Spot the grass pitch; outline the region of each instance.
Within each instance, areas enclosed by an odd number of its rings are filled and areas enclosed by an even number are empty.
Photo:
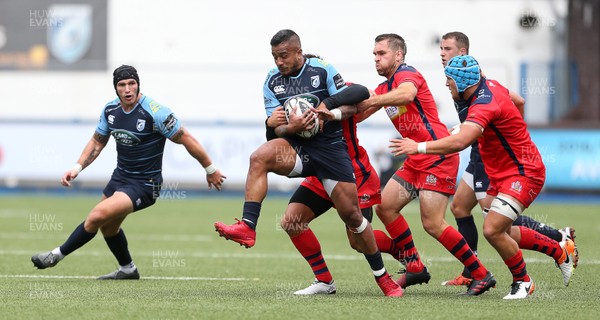
[[[70,233],[85,217],[99,197],[50,197],[0,196],[0,319],[58,319],[81,318],[108,319],[339,319],[459,319],[506,318],[543,319],[561,317],[573,319],[597,319],[600,315],[600,249],[597,243],[600,230],[600,206],[536,202],[526,213],[539,221],[558,228],[568,225],[575,226],[581,260],[569,287],[564,287],[561,274],[550,258],[536,252],[524,251],[528,269],[536,284],[536,292],[527,299],[519,301],[502,301],[510,288],[511,278],[508,270],[486,240],[480,234],[479,249],[481,260],[496,275],[498,287],[478,297],[464,298],[456,295],[464,289],[443,287],[439,283],[457,275],[462,267],[442,246],[423,231],[415,202],[403,211],[412,229],[417,247],[432,276],[430,284],[407,288],[403,298],[385,298],[379,290],[364,258],[348,246],[343,224],[333,210],[311,223],[311,227],[321,242],[324,255],[337,284],[338,294],[329,296],[297,297],[291,293],[310,284],[313,279],[310,269],[278,225],[287,202],[285,198],[270,198],[265,202],[259,223],[257,245],[249,250],[218,237],[212,225],[216,220],[232,223],[234,217],[240,217],[243,197],[194,197],[159,200],[155,206],[129,216],[123,226],[129,241],[130,250],[142,276],[141,281],[95,281],[95,277],[116,270],[117,264],[100,235],[51,269],[36,270],[30,261],[31,254],[49,250],[63,243]],[[386,266],[391,273],[399,270],[399,263],[385,255]],[[478,226],[482,226],[482,216],[475,214]],[[454,226],[454,220],[449,212],[446,219]],[[380,221],[375,221],[374,228],[382,228]]]

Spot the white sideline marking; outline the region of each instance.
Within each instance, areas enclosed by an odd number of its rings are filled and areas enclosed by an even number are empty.
[[[152,241],[170,241],[193,242],[203,242],[212,241],[212,237],[204,235],[184,234],[150,234],[138,235],[134,234],[130,235],[128,234],[127,236],[129,240]],[[64,239],[66,234],[58,231],[54,232],[46,231],[43,232],[39,231],[33,231],[29,232],[8,232],[0,234],[0,239],[7,239],[12,240],[17,239],[21,240],[34,239]]]
[[[144,251],[136,251],[134,256],[143,257],[150,257],[158,259],[166,259],[170,256],[160,256],[166,252],[176,252],[178,258],[225,258],[248,259],[292,259],[297,260],[302,258],[299,253],[295,252],[291,253],[208,253],[200,252],[188,253],[170,249],[161,249],[154,252]],[[327,260],[352,261],[361,261],[365,259],[363,255],[358,253],[355,255],[326,255],[323,257]],[[458,262],[456,258],[450,256],[440,257],[425,256],[420,256],[424,263],[431,262],[444,262],[453,263]],[[0,256],[4,255],[21,256],[29,256],[42,251],[20,250],[0,250]],[[110,251],[98,251],[80,250],[73,254],[77,256],[110,256]],[[543,258],[525,258],[525,263],[532,263],[553,264],[556,262],[548,257]],[[578,265],[600,265],[600,260],[591,260],[585,259],[579,261]],[[491,263],[501,261],[496,257],[490,257],[481,259],[485,263]],[[394,261],[392,257],[383,253],[384,260]]]
[[[203,277],[167,277],[147,276],[143,276],[140,280],[171,280],[180,281],[185,280],[208,281],[244,281],[249,279],[243,278],[225,278]],[[35,278],[50,279],[96,279],[98,276],[69,276],[47,275],[0,275],[0,278],[24,278],[31,279]]]

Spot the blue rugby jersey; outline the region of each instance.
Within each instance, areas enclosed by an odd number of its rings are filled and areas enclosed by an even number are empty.
[[[332,65],[318,58],[311,58],[306,60],[301,70],[297,76],[287,77],[282,76],[277,68],[273,68],[269,73],[263,87],[263,92],[265,109],[267,116],[270,116],[275,108],[282,105],[290,98],[299,95],[307,96],[307,94],[314,97],[311,102],[313,102],[315,108],[326,98],[337,93],[346,88],[346,84],[342,77]],[[335,141],[343,141],[341,121],[325,121],[323,132],[316,135],[312,140],[328,140],[331,144]],[[293,138],[302,139],[296,136]]]
[[[163,106],[149,97],[142,95],[135,107],[127,114],[123,109],[118,98],[106,104],[102,112],[96,132],[104,136],[112,135],[116,142],[117,156],[117,169],[128,176],[143,179],[161,178],[162,164],[162,157],[166,140],[174,135],[181,127],[180,122],[168,107]]]

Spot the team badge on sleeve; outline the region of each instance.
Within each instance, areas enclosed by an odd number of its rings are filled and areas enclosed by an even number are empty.
[[[338,89],[338,90],[345,86],[345,82],[340,74],[338,72],[333,78],[336,89]]]
[[[171,131],[175,126],[177,124],[178,120],[172,112],[163,122],[164,127],[165,125],[165,130],[167,131]]]

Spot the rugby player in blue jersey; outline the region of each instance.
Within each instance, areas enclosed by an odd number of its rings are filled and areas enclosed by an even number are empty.
[[[39,270],[55,266],[62,259],[87,243],[96,235],[97,231],[101,231],[109,248],[119,263],[119,269],[97,279],[104,280],[139,279],[140,275],[130,255],[126,238],[121,226],[125,218],[131,213],[153,205],[159,196],[162,182],[162,158],[166,139],[184,146],[190,155],[196,159],[204,167],[209,190],[213,187],[220,190],[225,177],[214,165],[205,149],[190,133],[182,127],[178,119],[172,111],[151,98],[140,93],[140,83],[137,71],[133,66],[123,65],[113,71],[113,84],[118,97],[103,108],[98,125],[93,136],[87,144],[74,167],[66,171],[60,181],[63,186],[69,187],[72,180],[98,157],[112,135],[116,141],[117,155],[117,165],[110,180],[104,189],[102,199],[89,213],[84,222],[79,225],[62,245],[51,251],[33,255],[31,261]]]
[[[317,113],[307,112],[300,116],[290,114],[289,123],[273,125],[276,119],[267,119],[268,136],[276,137],[263,144],[252,154],[246,182],[245,199],[241,220],[231,226],[219,221],[215,223],[216,230],[222,236],[249,248],[255,245],[256,238],[256,228],[262,202],[266,196],[268,187],[267,174],[271,172],[288,177],[304,177],[315,176],[319,179],[337,210],[339,215],[353,235],[358,250],[364,254],[379,286],[386,296],[401,296],[403,291],[390,277],[384,266],[382,258],[376,244],[371,225],[363,216],[359,207],[353,167],[343,138],[341,121],[342,112],[338,107],[345,105],[353,105],[369,97],[368,89],[359,85],[346,86],[345,81],[333,66],[317,58],[306,58],[303,54],[299,37],[294,31],[285,29],[278,32],[272,37],[270,44],[276,67],[269,72],[263,88],[265,104],[268,114],[282,105],[290,98],[300,96],[310,100],[316,109],[332,111],[336,120],[324,121],[322,132],[309,139],[300,138],[296,133],[312,128]]]

